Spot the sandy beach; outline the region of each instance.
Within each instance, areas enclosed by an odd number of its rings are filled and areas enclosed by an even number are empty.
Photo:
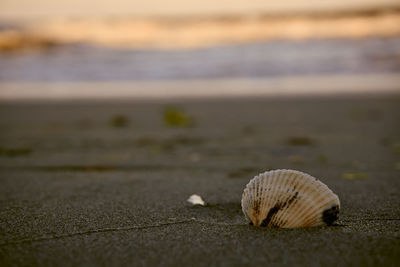
[[[396,266],[400,263],[399,219],[400,130],[399,126],[400,100],[399,95],[327,97],[280,97],[183,100],[45,102],[1,102],[0,110],[0,265],[80,266],[107,265],[130,266],[256,266],[267,263],[276,266]],[[245,184],[254,176],[267,169],[290,168],[305,171],[322,180],[339,196],[342,205],[338,226],[306,229],[268,229],[249,226],[241,212],[240,201]],[[185,200],[193,193],[199,194],[210,204],[205,207],[192,207]],[[181,120],[170,121],[165,112],[172,107],[179,112]]]
[[[198,80],[143,81],[97,82],[6,82],[0,83],[0,101],[41,101],[45,100],[60,101],[73,100],[77,101],[88,100],[118,100],[127,99],[139,101],[144,100],[164,100],[173,101],[177,99],[201,99],[224,98],[253,97],[313,97],[318,96],[333,97],[338,95],[345,96],[351,96],[363,94],[370,95],[382,95],[400,94],[400,77],[397,73],[393,74],[388,73],[384,74],[354,75],[325,75],[281,77],[258,79],[241,78]]]

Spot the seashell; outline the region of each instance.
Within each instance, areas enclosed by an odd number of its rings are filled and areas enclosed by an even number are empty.
[[[296,228],[332,225],[338,218],[340,204],[338,196],[331,191],[325,184],[308,174],[294,170],[275,170],[262,173],[255,177],[249,182],[244,190],[241,203],[243,212],[247,220],[254,226],[285,228]]]
[[[187,199],[188,202],[194,205],[200,205],[204,206],[205,204],[205,203],[201,196],[197,195],[198,194],[194,194],[190,196],[189,199]]]

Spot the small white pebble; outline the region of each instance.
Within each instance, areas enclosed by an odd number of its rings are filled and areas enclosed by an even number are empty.
[[[202,196],[196,195],[198,194],[194,194],[192,195],[186,200],[190,203],[194,205],[200,205],[204,206],[205,204],[205,203],[201,197]]]

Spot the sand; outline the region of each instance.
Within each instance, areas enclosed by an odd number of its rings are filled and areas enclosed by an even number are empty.
[[[400,262],[399,210],[400,138],[400,96],[358,96],[349,97],[310,97],[228,98],[188,100],[155,100],[144,102],[127,101],[45,102],[1,102],[0,110],[0,265],[81,266],[141,266],[258,266],[262,265],[288,266],[398,266]],[[340,197],[342,208],[337,226],[305,229],[268,229],[249,226],[241,212],[240,201],[244,186],[253,176],[263,171],[277,168],[292,168],[309,173],[326,183]],[[193,207],[185,200],[193,193],[201,195],[209,205],[205,207]],[[166,107],[176,111],[174,119],[164,117]]]

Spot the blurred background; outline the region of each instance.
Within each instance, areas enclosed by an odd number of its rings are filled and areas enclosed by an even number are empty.
[[[398,91],[400,67],[400,2],[396,0],[335,0],[319,1],[291,0],[278,2],[274,1],[248,0],[229,1],[135,0],[98,1],[92,0],[62,0],[58,1],[42,0],[1,0],[0,5],[0,99],[42,99],[151,97],[271,95],[301,94],[306,93],[316,94],[354,92],[377,92]]]

